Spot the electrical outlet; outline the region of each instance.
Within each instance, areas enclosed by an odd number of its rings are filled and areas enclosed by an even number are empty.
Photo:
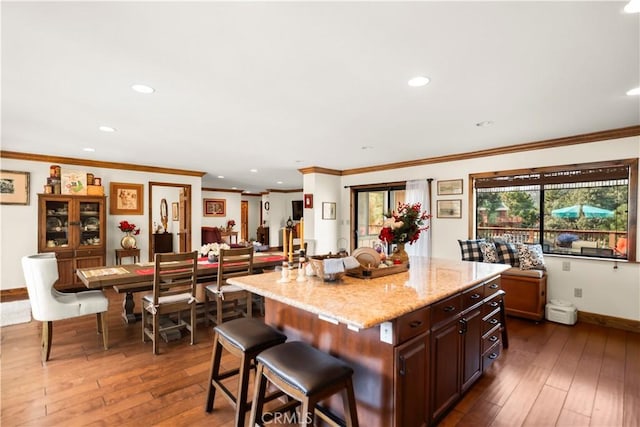
[[[582,296],[582,288],[574,288],[574,297],[579,298],[583,297]]]
[[[563,261],[562,264],[562,271],[570,271],[570,262],[568,261]]]
[[[393,342],[393,332],[392,323],[390,322],[384,322],[380,324],[380,341],[390,344],[394,343]]]

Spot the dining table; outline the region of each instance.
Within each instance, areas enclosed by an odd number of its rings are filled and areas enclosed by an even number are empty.
[[[76,269],[77,276],[88,289],[97,289],[112,288],[118,293],[124,293],[122,316],[126,323],[133,323],[140,319],[140,314],[134,313],[135,304],[133,296],[135,292],[147,292],[153,290],[154,268],[154,262],[105,266]],[[259,271],[276,267],[282,264],[285,258],[282,252],[255,252],[253,260],[253,271]],[[217,278],[218,262],[211,262],[206,258],[199,258],[197,271],[198,283],[216,282]]]

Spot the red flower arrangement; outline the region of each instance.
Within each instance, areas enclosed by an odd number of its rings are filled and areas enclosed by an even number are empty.
[[[235,220],[231,219],[232,220],[227,221],[227,229],[232,229],[236,224]]]
[[[131,233],[135,235],[139,235],[140,231],[140,229],[136,227],[136,225],[125,220],[126,221],[120,221],[118,227],[122,232]]]
[[[425,221],[432,217],[425,212],[421,212],[421,203],[407,204],[399,203],[398,210],[385,215],[386,219],[379,235],[379,239],[387,243],[407,243],[411,244],[418,240],[421,232],[428,229],[429,225],[424,225]]]

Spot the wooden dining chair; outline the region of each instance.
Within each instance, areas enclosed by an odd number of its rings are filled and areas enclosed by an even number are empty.
[[[252,317],[252,293],[234,285],[227,284],[227,278],[249,275],[253,273],[253,266],[254,250],[252,246],[247,248],[221,249],[219,253],[217,279],[215,284],[211,284],[205,287],[205,310],[206,324],[210,319],[217,325],[221,325],[223,321],[232,318],[243,317]],[[215,301],[216,310],[215,316],[210,313],[209,301]],[[246,304],[246,310],[241,310],[239,304],[243,300]]]
[[[149,337],[153,343],[153,353],[158,355],[158,342],[160,333],[185,328],[190,331],[191,345],[195,344],[196,338],[196,310],[197,306],[196,295],[197,263],[198,251],[183,253],[155,253],[155,266],[153,286],[153,292],[142,297],[142,338],[145,343]],[[176,321],[163,317],[162,322],[160,317],[172,313],[178,313]],[[183,320],[182,311],[190,311],[189,323]]]

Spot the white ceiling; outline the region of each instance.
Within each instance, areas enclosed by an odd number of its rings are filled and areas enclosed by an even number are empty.
[[[205,171],[203,186],[260,191],[269,188],[302,188],[301,167],[316,166],[341,170],[498,147],[640,124],[640,97],[627,97],[624,92],[640,85],[640,14],[624,14],[624,2],[257,2],[87,2],[39,3],[2,1],[2,150],[6,150]],[[421,88],[409,88],[406,80],[420,74],[431,77],[431,84]],[[153,95],[141,95],[129,89],[133,83],[146,83],[157,89]],[[116,133],[99,132],[100,124],[116,127]],[[477,121],[494,121],[491,127],[477,127]],[[94,147],[95,153],[82,152],[83,147]]]

